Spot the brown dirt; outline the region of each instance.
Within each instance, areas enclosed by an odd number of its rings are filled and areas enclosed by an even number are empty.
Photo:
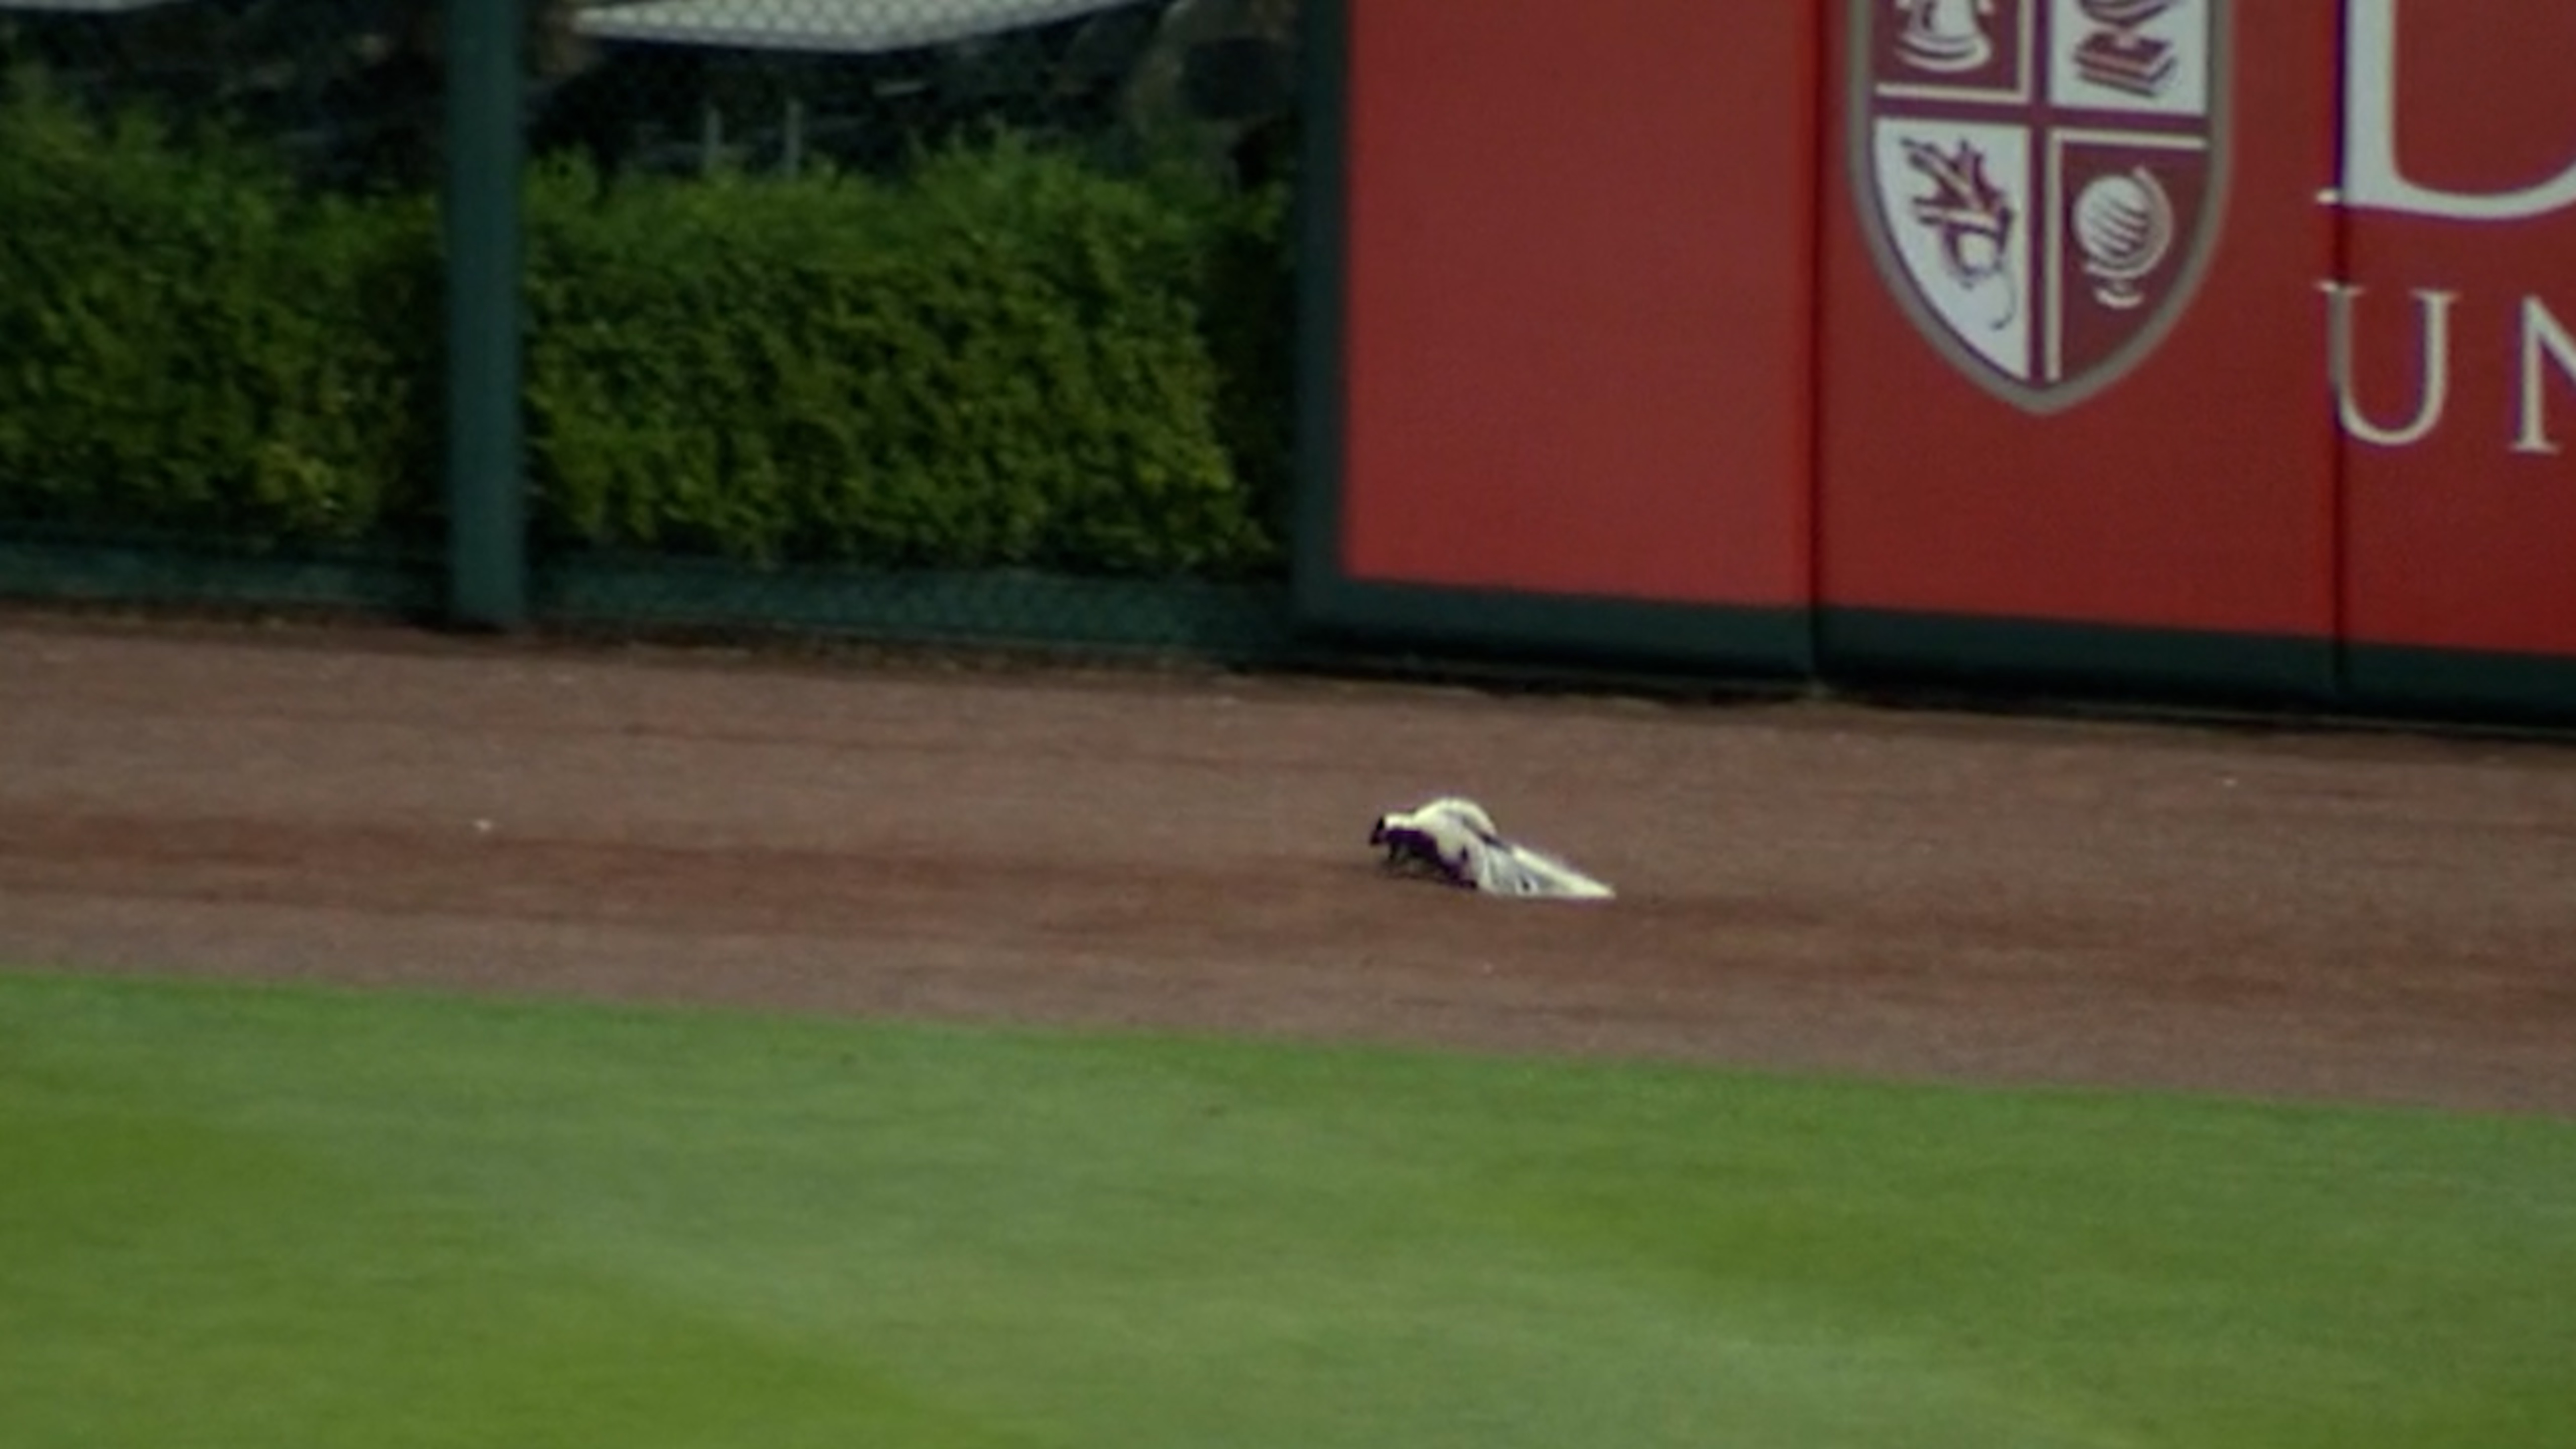
[[[835,669],[734,656],[477,645],[388,631],[233,630],[20,619],[0,629],[0,962],[770,1005],[921,1018],[1126,1024],[1620,1054],[1933,1078],[2143,1085],[2488,1109],[2576,1112],[2576,750],[2385,736],[2245,735],[2149,726],[1885,714],[1821,705],[1691,708],[1301,682]],[[1363,841],[1375,813],[1448,789],[1477,794],[1512,832],[1561,850],[1623,890],[1605,907],[1501,902],[1377,875]]]

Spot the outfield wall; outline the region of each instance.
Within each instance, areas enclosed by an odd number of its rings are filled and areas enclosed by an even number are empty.
[[[1321,166],[1310,284],[1309,489],[1297,593],[1306,620],[1363,640],[1619,658],[1709,674],[1944,679],[2004,689],[2107,689],[2263,704],[2576,719],[2576,84],[2576,8],[2558,0],[2184,0],[2122,32],[2074,0],[1484,0],[1310,0]]]

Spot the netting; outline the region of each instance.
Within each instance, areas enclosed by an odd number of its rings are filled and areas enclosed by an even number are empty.
[[[132,598],[258,595],[322,602],[415,600],[436,562],[428,553],[437,418],[427,384],[437,359],[435,209],[440,70],[430,5],[329,0],[4,0],[0,12],[0,321],[11,363],[0,371],[0,581],[33,592]]]
[[[714,613],[823,628],[845,594],[851,628],[877,628],[892,597],[913,633],[1061,634],[1079,601],[1146,599],[1131,586],[1268,587],[1282,573],[1288,468],[1297,8],[1293,0],[530,0],[522,9],[525,266],[514,305],[526,343],[524,463],[538,602],[585,600],[660,620]],[[424,0],[0,0],[0,243],[6,335],[32,339],[28,363],[0,381],[0,580],[83,578],[95,592],[140,591],[166,549],[170,593],[205,592],[210,559],[259,558],[297,589],[348,586],[312,561],[394,559],[439,570],[446,405],[441,374],[444,14]],[[115,556],[46,561],[55,547],[112,546]],[[1192,632],[1103,618],[1100,633]]]
[[[605,168],[684,175],[728,169],[793,176],[818,165],[897,172],[924,147],[1005,128],[1035,139],[1099,145],[1106,153],[1162,145],[1228,153],[1293,105],[1294,0],[615,0],[590,6],[548,2],[537,30],[533,146],[539,153],[577,149]]]
[[[439,70],[436,6],[429,0],[10,0],[0,7],[0,57],[17,98],[42,81],[98,119],[151,115],[176,130],[180,147],[209,144],[217,131],[278,148],[306,178],[344,186],[426,186],[433,178]]]
[[[1250,583],[1281,572],[1287,489],[1291,308],[1287,192],[1296,77],[1293,4],[1256,0],[638,0],[558,11],[533,96],[529,451],[540,571],[615,570],[639,615],[770,614],[819,622],[839,598],[852,628],[1002,634],[1057,631],[1066,606],[1103,610],[1091,633],[1132,634],[1114,593],[1030,589],[1031,577]],[[603,598],[599,591],[546,576],[539,599]],[[727,562],[734,572],[641,569],[648,559]]]

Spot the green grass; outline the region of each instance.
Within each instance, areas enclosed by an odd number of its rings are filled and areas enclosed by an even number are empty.
[[[0,976],[0,1443],[38,1446],[1113,1446],[1117,1449],[1366,1446],[1866,1446],[2508,1449],[2576,1443],[2576,1124],[2087,1094],[1911,1089],[1636,1067],[1211,1042],[1006,1034],[565,1006]]]

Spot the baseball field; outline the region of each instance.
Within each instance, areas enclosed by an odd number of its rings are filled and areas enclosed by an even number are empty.
[[[1879,713],[1816,705],[1693,707],[1237,678],[870,669],[715,654],[464,645],[394,633],[14,620],[0,641],[0,1445],[1502,1446],[2557,1446],[2576,1429],[2576,750],[2536,744]],[[1378,811],[1455,790],[1620,888],[1606,906],[1498,902],[1375,874],[1363,839]]]

